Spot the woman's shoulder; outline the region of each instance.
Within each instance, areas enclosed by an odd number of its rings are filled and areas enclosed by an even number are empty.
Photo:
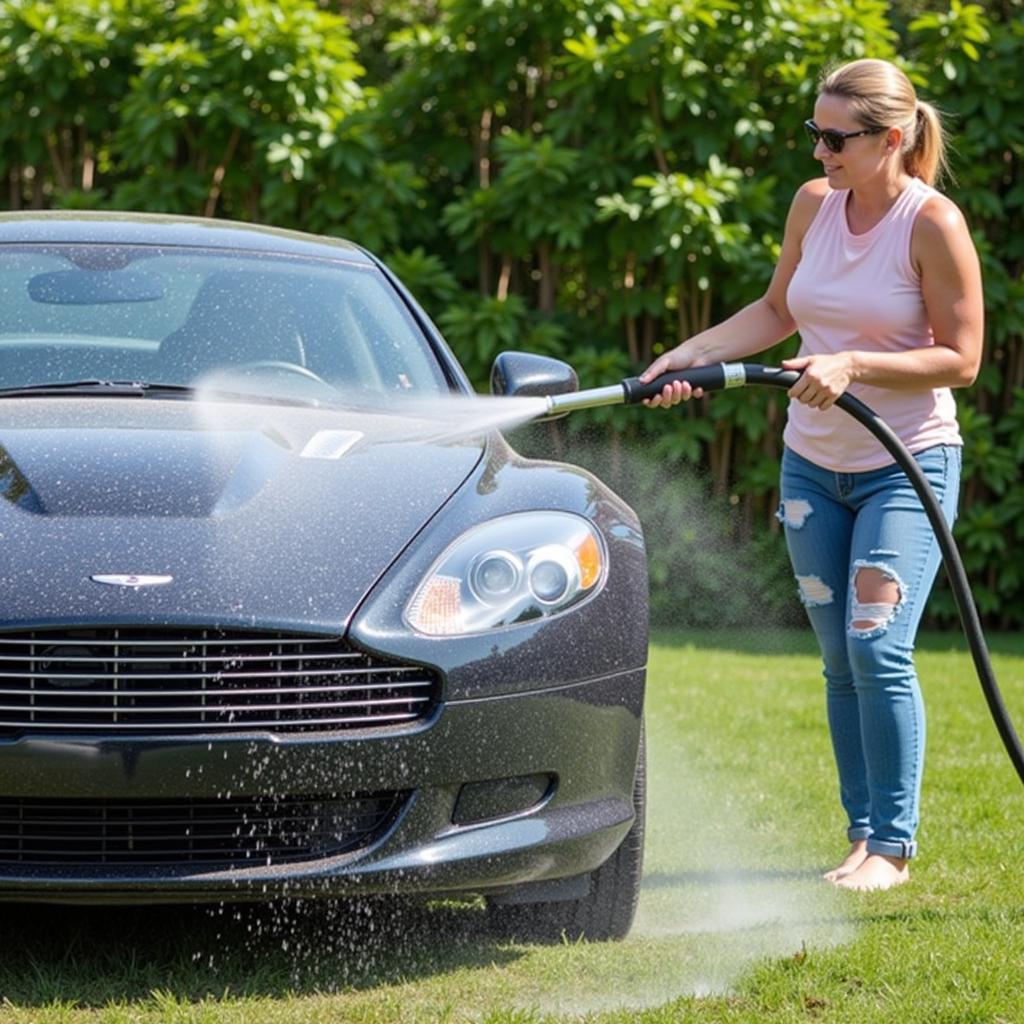
[[[934,236],[966,230],[966,222],[963,214],[958,205],[949,197],[926,185],[927,193],[919,206],[915,220],[915,230],[920,229],[924,235]]]
[[[957,252],[973,251],[973,244],[968,226],[962,211],[953,200],[932,188],[928,187],[928,194],[921,203],[914,219],[911,238],[911,261],[919,275],[926,261],[946,261]]]
[[[796,192],[793,199],[790,212],[791,221],[801,237],[813,221],[828,195],[832,192],[827,179],[823,177],[806,181]]]
[[[805,200],[812,198],[816,199],[820,203],[828,193],[832,191],[828,181],[827,177],[819,177],[804,182],[797,191],[796,198],[804,197]]]

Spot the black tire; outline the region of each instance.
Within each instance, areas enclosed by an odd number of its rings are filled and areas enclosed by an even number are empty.
[[[547,942],[585,938],[592,941],[618,940],[626,937],[634,920],[641,884],[644,846],[646,791],[646,752],[645,735],[642,727],[633,789],[634,822],[620,845],[607,861],[589,875],[589,888],[586,896],[565,901],[517,904],[488,903],[492,930],[503,937],[524,941]]]

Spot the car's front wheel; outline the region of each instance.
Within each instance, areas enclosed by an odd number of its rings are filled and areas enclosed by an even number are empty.
[[[635,820],[619,847],[606,862],[589,874],[587,894],[577,899],[523,904],[489,903],[489,912],[493,929],[502,936],[528,941],[557,941],[563,936],[570,941],[583,937],[593,941],[621,939],[628,933],[634,919],[641,883],[645,827],[646,779],[646,748],[644,732],[641,732],[633,794]]]

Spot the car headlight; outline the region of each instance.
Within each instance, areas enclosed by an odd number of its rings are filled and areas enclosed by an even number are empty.
[[[509,515],[474,527],[449,546],[431,568],[406,607],[405,620],[415,630],[426,635],[467,635],[516,624],[559,613],[598,591],[606,575],[607,556],[601,536],[588,520],[574,514],[557,512],[529,512]]]

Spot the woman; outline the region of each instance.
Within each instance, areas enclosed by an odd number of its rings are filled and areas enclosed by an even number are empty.
[[[950,388],[971,385],[978,372],[982,349],[983,309],[979,262],[963,217],[954,203],[931,187],[945,159],[941,125],[934,108],[919,100],[905,74],[889,62],[865,59],[842,66],[824,79],[807,130],[826,175],[799,188],[788,214],[780,257],[766,294],[723,323],[692,337],[650,364],[642,379],[691,366],[746,358],[799,331],[802,348],[782,366],[802,373],[792,388],[782,465],[780,517],[801,596],[823,655],[829,724],[851,845],[842,862],[823,877],[845,889],[883,889],[908,881],[908,860],[914,855],[924,743],[924,713],[912,658],[915,634],[940,560],[937,543],[910,482],[877,440],[833,404],[846,389],[861,398],[892,426],[923,468],[951,523],[956,513],[961,443]],[[701,393],[678,381],[647,404],[670,406]]]

